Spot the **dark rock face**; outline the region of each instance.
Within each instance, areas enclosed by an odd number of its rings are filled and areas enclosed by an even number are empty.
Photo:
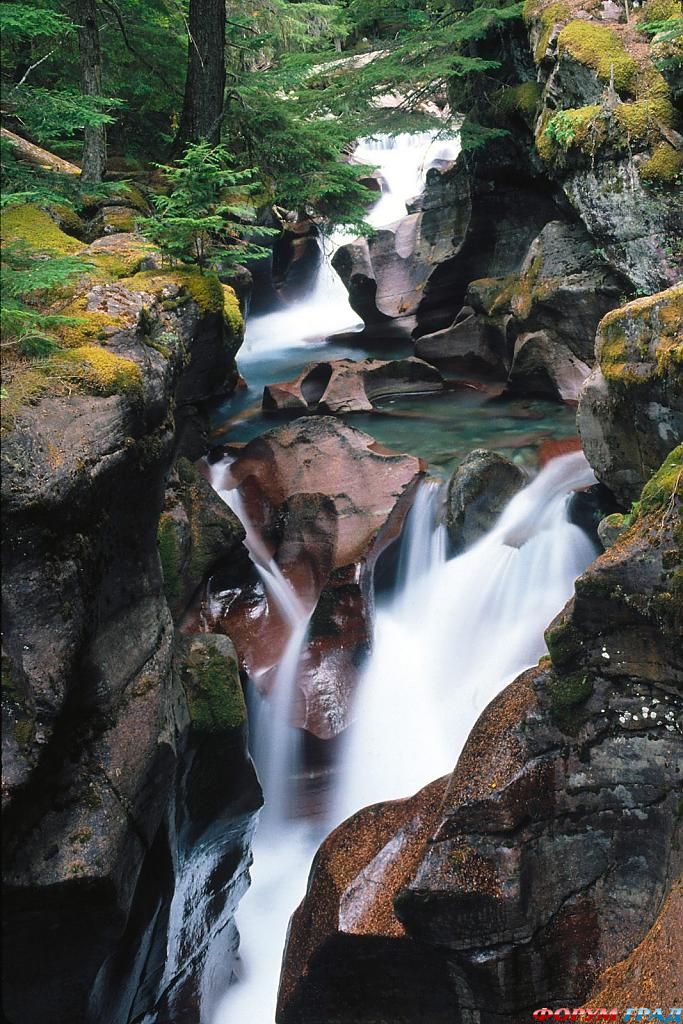
[[[181,439],[173,431],[172,408],[181,393],[196,412],[234,376],[234,349],[238,342],[219,312],[203,308],[175,277],[154,271],[127,281],[91,286],[85,296],[88,312],[106,311],[115,321],[106,350],[123,361],[136,385],[109,396],[47,398],[23,412],[3,445],[4,568],[3,705],[4,999],[6,1018],[17,1023],[99,1020],[103,998],[110,1022],[127,1021],[138,990],[154,1001],[152,949],[165,947],[165,927],[175,877],[176,824],[200,824],[195,805],[175,816],[173,808],[188,779],[184,759],[192,744],[186,697],[174,666],[174,627],[163,590],[156,532],[168,470]],[[122,236],[110,236],[90,248],[120,256]],[[204,370],[208,359],[215,360],[211,377]]]
[[[367,649],[372,605],[372,569],[379,554],[397,535],[425,465],[413,456],[398,454],[380,446],[371,437],[331,417],[304,417],[259,437],[245,446],[227,470],[226,486],[238,486],[249,517],[264,542],[266,555],[271,555],[306,607],[315,609],[309,633],[309,644],[299,681],[301,700],[294,723],[325,739],[338,733],[346,726],[349,700],[363,651]],[[215,626],[233,637],[244,666],[267,692],[289,633],[276,608],[266,602],[261,585],[256,583],[236,600],[234,592],[216,576],[214,597],[222,604]]]
[[[525,473],[510,460],[496,453],[485,450],[474,450],[462,462],[449,481],[446,506],[446,522],[450,541],[454,551],[460,551],[469,546],[489,531],[509,501],[526,483]]]
[[[516,1024],[540,1006],[581,1005],[605,968],[623,959],[646,935],[681,868],[679,798],[683,770],[681,724],[683,669],[679,640],[683,624],[680,603],[671,600],[680,556],[681,481],[667,489],[677,462],[673,461],[643,494],[641,515],[632,528],[577,581],[576,595],[547,634],[551,657],[521,676],[487,707],[471,734],[445,791],[436,782],[415,798],[365,809],[330,835],[315,863],[307,896],[294,918],[284,965],[278,1021],[418,1021],[425,1018],[412,1005],[410,988],[427,983],[436,1021],[448,1006],[449,1020],[496,1019]],[[376,972],[393,976],[402,955],[412,955],[419,980],[397,981],[364,1018],[348,1010],[341,994],[349,988],[356,965],[378,932],[385,938]],[[430,815],[418,812],[429,792],[437,802]],[[312,948],[313,926],[323,938]]]
[[[420,337],[414,342],[417,356],[452,372],[475,373],[503,380],[507,377],[509,366],[508,346],[504,326],[481,317],[469,306],[464,306],[450,327]]]
[[[267,410],[284,410],[319,411],[337,415],[372,411],[374,399],[394,395],[438,392],[445,387],[439,370],[418,359],[410,359],[388,361],[368,359],[357,361],[346,359],[308,365],[294,381],[269,385],[264,389],[263,408]]]
[[[679,285],[664,292],[632,302],[605,317],[599,327],[596,344],[597,365],[583,387],[580,395],[577,422],[583,445],[599,479],[607,485],[625,506],[636,500],[646,480],[658,467],[672,446],[683,437],[683,382],[681,371],[683,324],[683,286]]]
[[[238,519],[218,496],[200,470],[183,457],[177,463],[168,480],[163,509],[160,516],[157,531],[166,598],[175,620],[179,620],[187,609],[196,591],[208,578],[213,570],[227,566],[236,577],[246,578],[250,571],[249,556],[243,544],[245,533]]]
[[[512,391],[519,391],[527,395],[535,395],[565,401],[577,401],[580,388],[590,372],[590,367],[582,362],[567,349],[558,348],[544,330],[534,333],[520,335],[515,344],[514,355],[509,377],[509,385]]]

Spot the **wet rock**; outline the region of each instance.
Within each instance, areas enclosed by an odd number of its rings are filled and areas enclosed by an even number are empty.
[[[662,293],[632,302],[606,316],[600,324],[596,344],[597,365],[583,386],[579,400],[577,423],[587,457],[600,480],[608,486],[625,507],[636,500],[644,484],[683,434],[683,385],[680,371],[681,331],[683,323],[683,286],[679,285]]]
[[[186,459],[180,459],[171,475],[157,529],[157,535],[166,597],[174,619],[178,621],[188,607],[197,588],[206,583],[212,571],[227,564],[236,577],[247,577],[250,565],[247,551],[243,544],[245,533],[238,519],[219,497],[201,471]]]
[[[98,268],[74,296],[82,319],[68,350],[89,384],[80,394],[44,396],[38,404],[21,409],[3,444],[3,719],[4,888],[7,912],[3,966],[7,1018],[24,1023],[87,1021],[87,1008],[119,950],[126,949],[126,982],[112,985],[107,1011],[111,1020],[127,1019],[156,929],[160,948],[174,882],[175,838],[171,822],[186,727],[182,723],[186,699],[173,673],[173,626],[163,590],[156,534],[167,473],[180,441],[173,428],[172,409],[182,391],[199,407],[228,382],[227,359],[235,366],[229,331],[217,304],[224,299],[216,280],[212,311],[191,273],[136,272],[146,252],[132,236],[113,235],[85,249]],[[195,371],[204,360],[203,346],[224,357],[203,395]],[[35,963],[42,964],[40,985],[35,984]],[[136,276],[112,281],[116,273]]]
[[[513,360],[508,381],[511,390],[525,394],[565,401],[577,402],[580,389],[591,369],[568,350],[558,346],[544,330],[539,332],[520,335],[516,341]]]
[[[390,1024],[405,1024],[426,1019],[436,1024],[453,1021],[453,1008],[448,985],[446,960],[437,950],[429,950],[410,940],[393,912],[392,901],[396,892],[415,869],[415,859],[438,819],[446,782],[441,779],[408,800],[368,807],[337,828],[323,844],[314,865],[307,896],[291,920],[278,1001],[277,1020],[283,1024]]]
[[[294,381],[269,385],[264,389],[263,408],[267,410],[318,410],[333,414],[341,414],[372,411],[374,399],[401,394],[431,393],[443,390],[444,383],[440,373],[433,367],[418,359],[410,359],[387,361],[368,359],[357,361],[347,359],[311,364]]]
[[[446,521],[450,542],[456,552],[470,546],[490,530],[511,498],[526,484],[525,473],[511,461],[496,453],[484,450],[475,450],[466,457],[452,476],[448,486],[446,509]]]
[[[428,171],[425,189],[419,201],[408,216],[388,227],[378,230],[371,239],[359,239],[338,248],[332,262],[349,292],[350,304],[367,325],[380,324],[388,320],[402,320],[414,316],[433,269],[456,252],[467,217],[467,191],[463,192],[463,177],[448,164],[445,169],[432,168]]]
[[[505,379],[509,370],[508,347],[503,327],[487,318],[479,316],[471,307],[464,306],[450,327],[418,338],[415,343],[416,355],[451,372],[489,376],[499,379]]]
[[[295,713],[297,724],[322,737],[334,736],[347,725],[349,701],[361,657],[368,644],[372,601],[371,575],[377,557],[399,531],[418,480],[425,468],[419,459],[387,450],[369,436],[331,417],[307,417],[269,432],[246,445],[226,471],[228,485],[238,485],[250,520],[263,540],[265,557],[271,554],[308,609],[317,605],[300,680],[301,701]],[[261,586],[257,584],[237,601],[228,586],[217,620],[235,642],[242,662],[265,692],[272,683],[275,670],[289,632],[276,608],[267,604]],[[216,589],[221,590],[220,578],[216,577]]]

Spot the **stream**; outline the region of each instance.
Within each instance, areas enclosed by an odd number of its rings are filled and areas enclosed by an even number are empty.
[[[201,1024],[273,1024],[288,920],[304,894],[314,852],[328,832],[352,812],[376,801],[407,796],[453,769],[466,738],[482,710],[501,689],[546,651],[542,632],[571,595],[574,581],[596,554],[589,538],[566,518],[571,492],[596,482],[581,452],[554,458],[516,495],[488,534],[458,557],[448,557],[445,527],[441,523],[445,478],[473,447],[493,448],[536,473],[538,444],[575,434],[573,411],[563,406],[532,399],[491,402],[487,389],[384,400],[375,413],[352,416],[347,421],[393,449],[423,457],[433,473],[421,483],[401,534],[396,584],[387,592],[377,593],[372,650],[361,673],[355,700],[354,724],[347,730],[323,800],[296,802],[295,789],[305,771],[299,733],[287,723],[312,609],[304,606],[265,549],[249,520],[238,489],[230,486],[229,459],[214,470],[213,485],[246,527],[248,549],[267,596],[287,624],[290,636],[278,668],[272,699],[263,699],[249,683],[250,747],[264,791],[264,804],[253,846],[252,884],[239,906],[237,923],[241,938],[237,977],[225,993],[203,993]],[[407,345],[373,350],[349,344],[350,333],[363,326],[349,306],[343,285],[328,262],[332,250],[347,239],[339,234],[325,240],[323,257],[308,298],[249,320],[238,364],[248,386],[219,415],[215,442],[245,442],[283,422],[283,415],[264,414],[259,407],[264,384],[293,378],[306,364],[320,358],[398,357],[412,354]],[[418,192],[430,161],[455,156],[455,145],[420,135],[360,142],[356,156],[379,167],[388,187],[367,218],[375,227],[405,216],[405,202]],[[341,344],[332,335],[345,332]]]

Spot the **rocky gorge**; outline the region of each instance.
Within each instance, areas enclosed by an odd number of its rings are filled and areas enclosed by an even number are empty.
[[[683,327],[680,72],[657,67],[662,42],[649,43],[609,5],[526,1],[523,19],[474,43],[476,56],[501,62],[486,88],[489,125],[505,131],[483,148],[444,157],[425,147],[421,194],[406,197],[406,217],[338,247],[332,262],[350,305],[334,323],[332,294],[310,277],[297,245],[273,267],[279,287],[290,272],[303,346],[280,345],[277,319],[268,322],[278,365],[249,344],[268,314],[249,315],[249,272],[170,268],[134,228],[147,191],[96,200],[87,224],[66,223],[49,203],[12,207],[3,219],[4,239],[39,242],[45,258],[75,257],[86,266],[57,299],[63,353],[49,385],[26,378],[3,419],[3,776],[4,1014],[10,1024],[272,1024],[522,1023],[542,1006],[680,1005],[683,965],[675,920],[680,897],[683,700],[682,524],[683,462]],[[443,720],[446,762],[415,785],[335,809],[383,633],[388,628],[396,672],[379,704],[380,739],[400,760],[419,763],[438,735],[425,733],[425,707]],[[261,898],[282,908],[287,934],[263,915],[255,945],[248,916],[268,844],[283,860]],[[296,865],[299,890],[287,888],[289,838],[301,824],[309,831]],[[328,309],[324,331],[308,326],[307,295],[318,286]],[[260,941],[276,948],[268,981],[248,969]],[[278,809],[263,748],[291,792],[291,807]],[[248,987],[278,988],[276,1004],[235,1002]],[[451,613],[469,604],[480,619],[463,637]],[[454,643],[435,672],[436,633]],[[475,702],[466,686],[473,677],[485,680]],[[371,777],[376,766],[357,757],[356,772]],[[485,99],[474,88],[466,102],[479,111]],[[465,595],[451,607],[440,587]],[[513,656],[514,637],[532,639]]]

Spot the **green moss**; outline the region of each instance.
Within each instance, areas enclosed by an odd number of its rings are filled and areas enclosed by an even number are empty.
[[[59,311],[62,316],[72,318],[72,322],[57,325],[53,330],[63,346],[70,348],[75,348],[90,345],[95,341],[100,341],[106,338],[108,328],[123,326],[121,318],[102,311],[87,309],[87,299],[86,295],[81,295]]]
[[[173,518],[166,513],[161,513],[157,529],[157,541],[164,582],[164,589],[170,603],[177,600],[180,595],[182,586],[181,571],[182,561],[181,546],[177,524]]]
[[[103,222],[110,233],[113,233],[111,229],[118,233],[131,233],[135,231],[137,218],[137,211],[133,211],[124,207],[107,207],[103,215]]]
[[[581,636],[571,624],[561,623],[545,631],[545,640],[554,666],[556,670],[576,662],[578,656],[582,646]]]
[[[525,0],[524,19],[528,22],[538,15],[540,26],[540,35],[534,51],[534,60],[539,64],[543,59],[547,50],[552,32],[556,25],[566,22],[571,16],[568,6],[562,2],[554,2],[541,9],[538,0]]]
[[[85,223],[79,216],[72,207],[62,204],[53,204],[50,209],[60,228],[67,234],[75,237],[81,239],[85,232]]]
[[[236,663],[211,644],[194,645],[187,655],[184,666],[184,680],[191,720],[194,726],[203,732],[215,733],[233,729],[243,724],[246,719],[246,707]]]
[[[55,222],[44,210],[32,205],[12,206],[2,215],[2,232],[4,241],[22,240],[38,251],[62,255],[71,255],[83,249],[83,243],[62,231]]]
[[[660,468],[647,483],[642,492],[639,504],[639,517],[648,515],[662,511],[668,507],[674,495],[680,498],[683,493],[683,443],[671,451]]]
[[[131,182],[127,182],[122,187],[121,192],[122,196],[129,205],[143,214],[149,213],[149,204],[138,186]]]
[[[142,378],[139,366],[134,362],[94,345],[85,345],[62,352],[52,359],[52,372],[67,371],[80,385],[97,394],[104,395],[137,392],[141,388]]]
[[[681,5],[680,0],[646,0],[646,2],[641,8],[637,15],[638,22],[643,23],[650,23],[663,21],[681,16]]]
[[[580,672],[564,676],[554,676],[548,683],[548,691],[553,709],[558,710],[569,708],[583,703],[592,695],[594,688],[592,680],[585,674]]]
[[[531,124],[535,116],[542,93],[542,88],[539,82],[529,81],[516,86],[506,86],[497,94],[492,103],[492,107],[495,113],[504,117],[508,117],[514,114],[519,114],[527,124]]]
[[[594,153],[604,141],[607,135],[607,125],[600,106],[595,104],[583,107],[561,110],[540,125],[536,137],[536,147],[543,160],[550,164],[557,163],[562,154],[573,148],[589,153]]]
[[[609,82],[613,68],[615,88],[619,91],[629,91],[633,85],[638,71],[638,65],[634,58],[628,53],[620,36],[610,28],[579,19],[570,22],[562,29],[558,37],[558,49],[560,53],[566,53],[581,63],[592,68],[601,81]]]
[[[671,127],[674,122],[674,109],[668,98],[660,97],[655,97],[617,105],[614,114],[618,127],[627,134],[630,140],[645,141],[661,137],[659,125]]]
[[[215,273],[201,274],[197,271],[186,268],[174,268],[162,271],[156,270],[141,271],[132,276],[127,282],[132,288],[154,294],[161,292],[169,283],[173,283],[184,290],[188,296],[195,302],[202,313],[223,313],[225,300],[224,288]]]
[[[241,336],[244,329],[244,321],[242,315],[238,298],[233,288],[228,285],[223,285],[224,309],[224,314],[226,322],[231,332],[235,336]]]
[[[635,300],[607,314],[599,324],[596,349],[602,373],[608,381],[617,386],[638,385],[651,378],[678,374],[683,363],[683,343],[680,326],[683,321],[683,283],[663,292]]]
[[[676,150],[666,142],[660,142],[654,149],[650,157],[639,166],[639,173],[642,180],[652,184],[673,184],[683,172],[683,153]]]

